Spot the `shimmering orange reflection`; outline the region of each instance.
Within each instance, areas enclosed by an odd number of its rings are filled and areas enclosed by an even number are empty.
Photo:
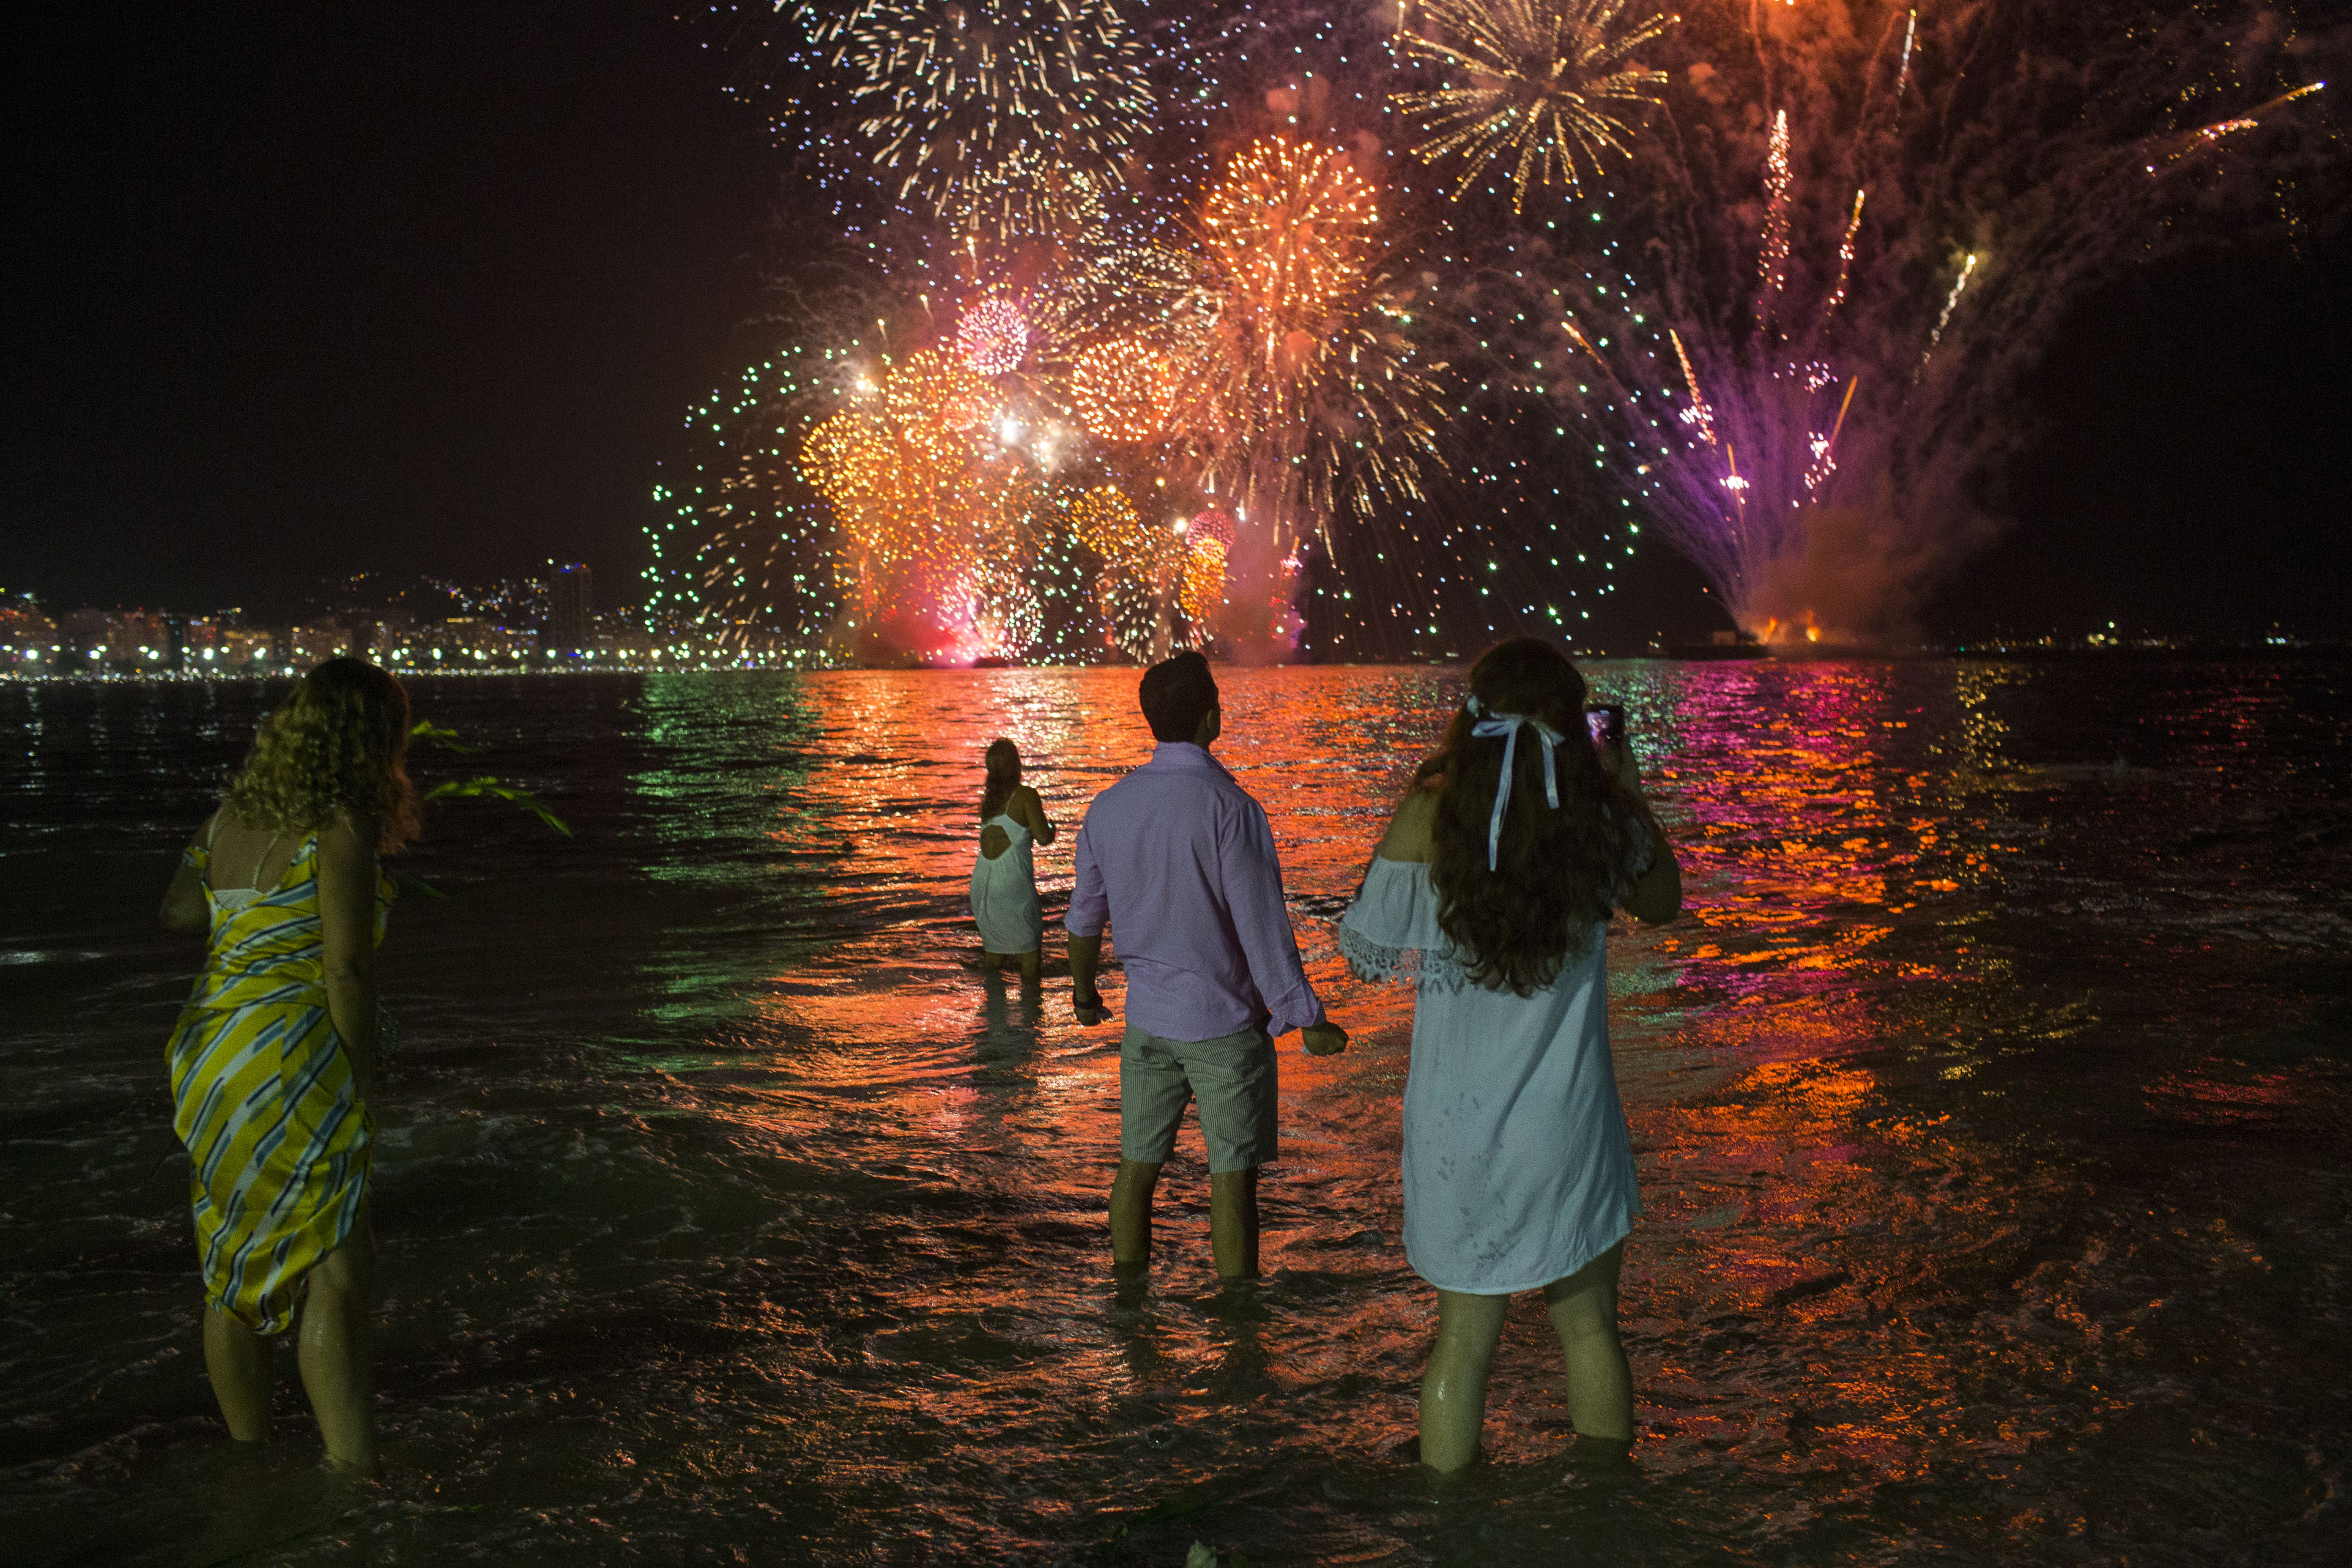
[[[897,1126],[1016,1155],[1030,1148],[1058,1162],[1073,1205],[1090,1204],[1117,1136],[1116,1024],[1085,1031],[1069,1016],[1060,917],[1067,900],[1074,833],[1092,796],[1150,756],[1153,742],[1134,700],[1138,670],[836,672],[807,678],[799,694],[815,716],[806,770],[775,790],[773,837],[837,841],[853,858],[828,894],[827,923],[855,933],[800,968],[766,976],[759,1010],[769,1027],[805,1040],[794,1070],[813,1097],[775,1107],[773,1132],[817,1135],[836,1100],[852,1097]],[[1389,810],[1450,709],[1453,687],[1439,671],[1220,670],[1226,720],[1216,754],[1265,805],[1280,847],[1303,953],[1333,1005],[1349,991],[1347,1024],[1370,1039],[1409,1032],[1411,995],[1388,988],[1353,990],[1328,937],[1328,921],[1349,896]],[[965,890],[977,843],[982,752],[995,736],[1011,737],[1062,837],[1034,854],[1046,919],[1046,983],[1040,992],[978,973]],[[1282,1061],[1286,1096],[1321,1092],[1350,1067],[1318,1063],[1291,1052]],[[1107,995],[1118,1001],[1115,930]],[[1303,1126],[1291,1140],[1302,1151],[1321,1141]],[[1375,1167],[1365,1179],[1381,1184],[1391,1173]]]
[[[2000,888],[2010,857],[2031,841],[2000,814],[1999,695],[1966,670],[1922,679],[1885,665],[1599,666],[1598,696],[1624,702],[1659,805],[1682,847],[1690,912],[1661,931],[1612,929],[1612,1030],[1649,1209],[1629,1251],[1637,1365],[1652,1429],[1681,1453],[1800,1437],[1900,1468],[1900,1453],[1960,1420],[1956,1373],[1926,1351],[1872,1342],[1861,1318],[1937,1284],[1906,1259],[1921,1248],[1994,1271],[2010,1266],[1996,1214],[1983,1202],[1889,1192],[1889,1169],[1962,1170],[1983,1156],[1954,1128],[1892,1114],[1882,1081],[1888,1036],[1922,1028],[1907,996],[1961,997],[2003,979],[2002,961],[1959,933]],[[915,1175],[950,1194],[965,1162],[1018,1187],[1066,1246],[1099,1249],[1103,1189],[1117,1152],[1116,1035],[1070,1019],[1059,929],[1078,816],[1095,794],[1150,753],[1129,669],[820,674],[798,688],[813,724],[801,768],[773,794],[778,842],[837,839],[851,857],[825,891],[827,945],[772,969],[755,991],[762,1028],[792,1045],[794,1090],[762,1102],[766,1134],[882,1169],[906,1168],[910,1146],[932,1150]],[[1340,1058],[1283,1055],[1284,1156],[1267,1185],[1266,1267],[1389,1292],[1401,1284],[1395,1125],[1412,1007],[1409,994],[1348,979],[1328,936],[1387,816],[1460,689],[1454,670],[1226,670],[1224,762],[1269,811],[1308,969],[1356,1045]],[[978,975],[965,902],[984,746],[1011,736],[1065,837],[1036,856],[1049,924],[1043,992]],[[1738,1355],[1800,1324],[1843,1347],[1790,1412],[1786,1379],[1745,1376]],[[1165,1375],[1132,1344],[1087,1352],[1107,1398]],[[961,1272],[950,1267],[911,1304],[945,1321],[975,1310]],[[1170,1226],[1198,1198],[1197,1142],[1188,1131],[1171,1173]]]
[[[1619,1067],[1643,1159],[1646,1215],[1632,1256],[1651,1331],[1667,1349],[1655,1377],[1662,1428],[1702,1447],[1832,1448],[1892,1467],[1962,1419],[1958,1375],[1935,1354],[1855,1341],[1858,1315],[1905,1299],[1924,1277],[1902,1258],[1987,1247],[2000,1267],[1999,1225],[1986,1205],[1890,1201],[1885,1170],[1920,1160],[1946,1172],[1978,1157],[1943,1128],[1914,1129],[1885,1112],[1889,1037],[1918,1037],[1918,999],[1963,996],[2003,977],[2002,963],[1960,937],[1916,935],[1977,919],[2031,834],[2001,815],[1999,676],[1952,666],[1927,681],[1891,665],[1778,664],[1604,667],[1602,691],[1627,703],[1670,821],[1682,843],[1690,914],[1674,929],[1617,939],[1647,957],[1614,1022]],[[1745,1347],[1795,1333],[1843,1347],[1790,1405],[1759,1406],[1739,1364]],[[1969,1070],[1965,1052],[1945,1072]]]

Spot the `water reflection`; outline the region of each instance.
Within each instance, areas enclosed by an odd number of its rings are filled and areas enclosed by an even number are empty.
[[[1612,1030],[1648,1209],[1629,1249],[1626,1302],[1648,1480],[1613,1492],[1570,1476],[1550,1335],[1524,1306],[1497,1367],[1487,1470],[1444,1496],[1388,1452],[1408,1431],[1431,1306],[1397,1246],[1396,1127],[1411,999],[1347,979],[1327,936],[1384,818],[1460,689],[1446,669],[1226,671],[1227,763],[1270,812],[1309,970],[1356,1043],[1341,1058],[1282,1058],[1284,1154],[1264,1186],[1265,1282],[1223,1293],[1207,1268],[1204,1173],[1189,1131],[1162,1187],[1161,1261],[1145,1281],[1110,1277],[1102,1217],[1118,1125],[1115,1033],[1074,1023],[1054,921],[1068,891],[1070,838],[1037,854],[1050,925],[1045,985],[980,973],[964,902],[985,742],[1009,734],[1057,823],[1150,752],[1129,671],[1025,671],[420,683],[422,710],[477,739],[581,827],[576,848],[452,819],[421,852],[457,896],[403,918],[393,957],[414,1044],[382,1170],[388,1448],[406,1468],[394,1496],[254,1559],[498,1553],[526,1558],[748,1551],[753,1559],[1175,1562],[1196,1536],[1258,1561],[1876,1561],[1908,1553],[2194,1562],[2228,1549],[2310,1558],[2347,1442],[2333,1271],[2346,1237],[2347,813],[2330,763],[2351,736],[2336,666],[1597,665],[1598,693],[1622,703],[1685,864],[1691,915],[1663,931],[1612,931]],[[1,1229],[11,1299],[39,1303],[3,1418],[19,1434],[0,1508],[22,1531],[123,1559],[173,1557],[210,1431],[188,1356],[184,1218],[142,1132],[176,957],[124,941],[78,887],[152,901],[149,873],[258,710],[233,689],[0,689],[25,744],[0,763],[10,809],[0,894],[41,916],[27,963]]]

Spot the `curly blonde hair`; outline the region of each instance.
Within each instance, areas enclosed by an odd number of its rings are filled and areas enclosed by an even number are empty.
[[[244,765],[223,796],[224,804],[248,826],[306,834],[325,827],[340,807],[367,814],[376,825],[378,854],[390,854],[418,835],[416,795],[404,767],[411,719],[408,700],[397,680],[382,668],[354,658],[324,660],[309,671],[291,697],[265,721]]]

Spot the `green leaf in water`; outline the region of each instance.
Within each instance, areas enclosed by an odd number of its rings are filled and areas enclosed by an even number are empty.
[[[572,837],[571,829],[530,792],[488,776],[469,779],[445,781],[425,791],[420,799],[428,803],[436,799],[466,797],[493,797],[510,801],[534,815],[549,826],[567,837]]]
[[[420,720],[413,727],[410,732],[412,740],[424,740],[451,751],[470,754],[479,749],[459,743],[454,730],[435,725],[429,721]]]

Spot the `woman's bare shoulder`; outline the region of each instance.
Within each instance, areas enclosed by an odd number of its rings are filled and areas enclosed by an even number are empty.
[[[1429,862],[1433,857],[1433,829],[1438,809],[1439,791],[1418,783],[1399,805],[1377,850],[1380,858],[1394,861]]]
[[[373,815],[362,809],[341,805],[337,807],[325,824],[316,832],[321,855],[373,857],[378,841],[377,824]]]

